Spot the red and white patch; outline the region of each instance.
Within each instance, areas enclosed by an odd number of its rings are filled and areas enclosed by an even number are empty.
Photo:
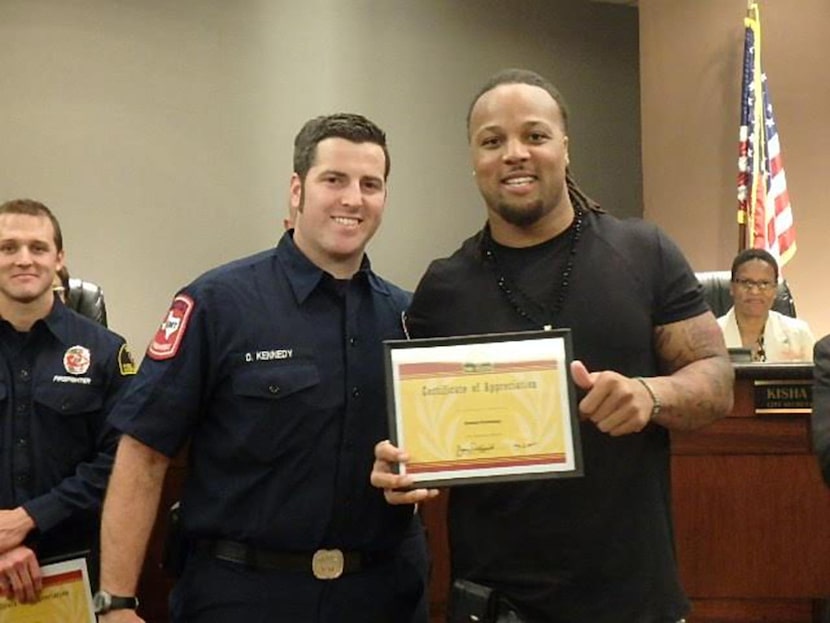
[[[163,360],[172,358],[176,355],[186,331],[188,321],[194,306],[194,302],[190,297],[180,294],[174,298],[170,308],[162,322],[147,351],[147,356],[155,360]]]
[[[76,375],[81,375],[87,372],[91,363],[91,354],[88,348],[78,345],[68,348],[63,357],[63,363],[66,371],[71,374]]]

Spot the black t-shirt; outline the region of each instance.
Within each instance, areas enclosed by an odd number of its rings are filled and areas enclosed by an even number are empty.
[[[504,246],[494,241],[485,232],[484,247],[491,253],[486,256],[495,276],[504,282],[500,287],[508,301],[520,315],[526,316],[543,326],[548,324],[553,325],[568,293],[568,282],[573,269],[578,238],[573,223],[565,232],[549,240],[533,246],[520,248]]]
[[[533,621],[612,623],[681,619],[689,606],[677,579],[671,528],[668,430],[651,424],[642,433],[613,438],[600,432],[592,423],[582,423],[581,432],[585,477],[457,487],[450,495],[450,537],[453,575],[497,587],[518,604]],[[554,324],[571,329],[575,356],[592,371],[610,369],[628,376],[649,376],[659,374],[653,334],[656,326],[694,317],[707,311],[698,282],[678,248],[657,228],[640,220],[621,221],[609,215],[591,212],[584,214],[583,230],[574,250],[574,262],[562,308]],[[484,231],[467,240],[451,258],[433,262],[418,287],[407,316],[411,337],[429,337],[541,329],[541,321],[521,316],[497,282],[498,272],[487,258]],[[514,271],[520,287],[533,297],[549,301],[561,286],[561,270],[569,232],[548,243],[525,251],[503,251],[505,266]]]

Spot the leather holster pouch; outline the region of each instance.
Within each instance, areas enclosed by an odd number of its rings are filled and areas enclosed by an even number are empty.
[[[453,583],[450,599],[450,612],[448,618],[448,623],[529,623],[529,621],[510,600],[492,588],[467,580],[460,579]]]
[[[188,540],[185,535],[181,523],[179,503],[178,501],[172,505],[168,511],[166,531],[161,567],[169,575],[175,578],[180,577],[183,572],[189,551]]]
[[[459,579],[454,581],[450,597],[450,614],[448,618],[448,623],[495,623],[497,614],[498,602],[497,596],[493,589],[488,587],[468,580]]]

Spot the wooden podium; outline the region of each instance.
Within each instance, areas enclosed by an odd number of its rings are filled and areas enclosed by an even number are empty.
[[[682,584],[694,604],[689,623],[745,623],[763,621],[790,623],[829,621],[824,600],[830,596],[830,493],[823,482],[810,442],[810,408],[812,364],[736,364],[735,404],[731,415],[697,432],[672,434],[672,494],[677,553]]]

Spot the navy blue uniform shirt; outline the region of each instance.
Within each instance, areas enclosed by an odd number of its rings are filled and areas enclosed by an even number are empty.
[[[106,424],[107,415],[125,390],[134,371],[133,363],[122,338],[99,324],[72,311],[56,300],[49,315],[36,322],[29,332],[18,332],[8,321],[0,320],[0,460],[0,509],[12,509],[22,505],[38,526],[25,542],[36,550],[40,559],[86,550],[97,537],[100,507],[117,444],[117,432]]]
[[[381,491],[369,485],[375,443],[388,437],[382,340],[403,338],[401,316],[410,295],[372,273],[367,258],[351,281],[337,281],[308,260],[296,247],[289,232],[275,248],[212,270],[183,289],[175,298],[128,393],[110,420],[118,429],[172,458],[189,441],[188,470],[181,503],[182,523],[190,536],[231,539],[279,551],[310,551],[324,547],[376,552],[397,546],[413,518],[412,506],[388,506]]]

